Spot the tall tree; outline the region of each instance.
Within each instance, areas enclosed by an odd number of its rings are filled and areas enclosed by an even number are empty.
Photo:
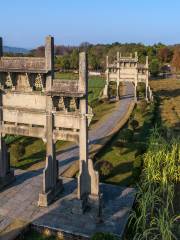
[[[179,71],[180,69],[180,47],[176,47],[174,51],[174,53],[172,61],[172,67],[173,67],[175,71]]]
[[[163,47],[159,49],[158,53],[158,57],[162,63],[163,62],[166,63],[171,62],[172,58],[172,51],[167,47]]]

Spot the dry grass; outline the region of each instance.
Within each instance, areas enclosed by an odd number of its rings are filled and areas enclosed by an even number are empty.
[[[160,80],[154,80],[150,82],[150,84],[155,94],[160,97],[160,113],[162,122],[168,127],[175,128],[175,129],[180,130],[180,80],[178,79],[164,79]]]

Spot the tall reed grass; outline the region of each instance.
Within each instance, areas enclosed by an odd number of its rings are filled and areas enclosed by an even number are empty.
[[[174,185],[180,181],[180,139],[173,139],[168,142],[161,136],[157,128],[155,128],[152,133],[150,138],[148,150],[144,157],[144,165],[142,173],[141,181],[138,187],[138,190],[135,210],[131,213],[129,225],[133,226],[133,240],[170,240],[177,239],[173,232],[177,216],[174,216],[173,202],[174,196]]]

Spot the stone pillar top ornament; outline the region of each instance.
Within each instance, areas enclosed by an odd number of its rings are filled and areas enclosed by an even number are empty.
[[[87,53],[85,52],[81,52],[79,55],[79,83],[78,87],[80,92],[84,92],[85,94],[86,96],[88,92],[88,69],[87,65],[88,67]]]

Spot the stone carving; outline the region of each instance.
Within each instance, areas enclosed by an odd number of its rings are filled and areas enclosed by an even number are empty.
[[[13,86],[12,78],[11,77],[10,73],[8,73],[5,81],[5,87],[8,88],[12,88]]]
[[[34,84],[35,90],[42,91],[43,91],[43,83],[41,74],[38,74],[36,78],[35,79],[35,83]]]

